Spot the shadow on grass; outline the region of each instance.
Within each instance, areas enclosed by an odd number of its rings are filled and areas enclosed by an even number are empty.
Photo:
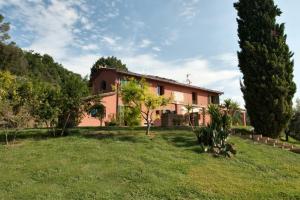
[[[75,129],[70,129],[66,131],[64,136],[60,136],[61,130],[57,130],[56,132],[56,136],[53,135],[53,131],[52,133],[51,130],[44,128],[39,128],[37,129],[26,129],[20,130],[15,133],[14,134],[15,130],[11,129],[8,130],[8,139],[10,142],[14,140],[13,139],[15,136],[15,140],[18,141],[26,140],[28,139],[38,141],[42,140],[53,139],[61,137],[65,137],[69,136],[80,135],[80,131],[79,131]],[[5,130],[1,129],[0,132],[0,144],[3,143],[3,144],[6,143],[6,139]]]
[[[150,142],[146,140],[149,138],[147,138],[135,133],[130,133],[112,132],[107,133],[105,132],[91,132],[87,133],[81,134],[81,137],[100,140],[108,139],[116,141],[128,142],[137,143],[145,143]]]
[[[198,153],[203,153],[203,149],[202,148],[198,143],[195,137],[192,137],[192,135],[188,136],[189,135],[177,135],[165,134],[161,136],[163,137],[162,138],[168,142],[176,147],[184,148],[184,149],[192,151]]]

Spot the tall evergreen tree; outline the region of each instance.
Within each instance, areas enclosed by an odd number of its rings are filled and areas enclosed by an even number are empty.
[[[238,31],[240,50],[238,53],[239,65],[240,70],[243,74],[243,80],[241,84],[241,89],[243,93],[247,111],[249,115],[251,123],[254,127],[256,132],[268,136],[275,138],[279,136],[287,126],[292,115],[292,99],[296,90],[296,86],[293,80],[293,69],[294,63],[292,59],[293,54],[286,43],[286,36],[284,32],[284,24],[280,24],[276,23],[276,17],[281,15],[280,9],[275,5],[273,0],[239,0],[234,6],[238,13]]]

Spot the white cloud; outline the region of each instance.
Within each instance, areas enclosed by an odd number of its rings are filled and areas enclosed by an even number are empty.
[[[237,67],[238,65],[238,61],[237,54],[231,53],[225,53],[214,57],[215,59],[220,61],[224,63],[224,64],[228,66]]]
[[[148,47],[153,43],[151,41],[147,39],[143,39],[140,44],[139,47],[144,48]]]
[[[104,36],[102,40],[103,41],[110,45],[115,45],[117,40],[117,39],[107,36]]]
[[[87,45],[83,45],[80,47],[84,50],[96,50],[100,48],[95,44],[89,44]]]
[[[179,13],[179,17],[181,17],[188,21],[192,19],[196,16],[199,9],[197,6],[198,6],[199,0],[183,0],[182,2],[181,0],[181,4],[180,6],[181,12]]]
[[[176,80],[180,82],[186,82],[186,74],[191,74],[190,79],[193,85],[205,87],[222,91],[224,91],[224,94],[221,99],[229,98],[229,97],[235,100],[243,107],[244,103],[240,89],[240,85],[239,83],[241,75],[237,68],[221,69],[216,69],[212,68],[212,61],[202,58],[196,58],[184,59],[173,62],[171,61],[165,61],[161,60],[155,56],[150,54],[140,54],[142,55],[126,56],[121,58],[124,63],[126,63],[130,70],[141,73],[155,75],[172,79]]]
[[[85,54],[87,55],[82,55],[71,57],[67,57],[65,58],[61,61],[64,65],[66,67],[69,69],[72,69],[73,72],[80,74],[83,76],[90,74],[90,69],[95,62],[97,61],[97,59],[101,57],[101,55],[93,54]]]
[[[29,1],[14,0],[7,3],[14,6],[15,6],[14,13],[11,13],[13,17],[21,21],[24,27],[21,27],[33,33],[35,37],[29,46],[25,47],[27,49],[32,49],[40,53],[47,53],[51,55],[55,58],[59,60],[63,58],[68,55],[67,49],[74,41],[74,37],[73,32],[75,24],[79,18],[79,11],[74,8],[74,4],[69,1],[65,1],[51,0],[48,5],[41,1],[37,1],[33,3]]]
[[[152,51],[153,50],[158,52],[162,50],[160,48],[155,46],[156,47],[152,47]]]

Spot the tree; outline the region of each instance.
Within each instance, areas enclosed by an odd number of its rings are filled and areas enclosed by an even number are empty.
[[[110,57],[102,57],[98,59],[92,67],[91,70],[90,78],[91,80],[94,76],[99,70],[99,69],[104,67],[113,68],[122,71],[128,71],[128,70],[125,64],[123,64],[121,60],[116,58],[117,57],[112,56]]]
[[[294,113],[292,118],[290,122],[288,130],[286,132],[286,138],[288,141],[288,136],[290,135],[298,139],[300,139],[300,101],[299,97],[296,101],[296,104],[294,109]]]
[[[86,82],[82,80],[80,76],[76,76],[70,75],[70,76],[62,81],[61,88],[61,96],[59,104],[60,104],[60,114],[58,118],[58,127],[62,128],[61,136],[62,135],[64,135],[65,131],[66,128],[70,128],[76,126],[79,122],[85,109],[84,105],[83,104],[83,98],[89,95],[89,90]]]
[[[201,127],[193,131],[196,135],[199,144],[203,147],[206,152],[206,149],[207,149],[211,152],[216,156],[222,155],[230,157],[233,155],[231,154],[236,154],[236,151],[231,144],[227,143],[227,139],[229,135],[230,121],[229,116],[220,106],[215,104],[211,104],[208,108],[208,113],[210,114],[211,120],[207,127]],[[205,148],[205,146],[208,147],[208,148]]]
[[[249,115],[251,123],[257,133],[276,138],[285,130],[292,116],[292,100],[297,87],[293,81],[293,67],[294,63],[292,59],[293,54],[286,43],[287,36],[284,33],[284,24],[280,24],[276,23],[276,17],[281,15],[281,10],[274,4],[273,0],[239,0],[234,6],[238,13],[238,31],[240,50],[238,53],[239,64],[239,68],[243,75],[243,79],[241,86],[245,102],[245,106]]]
[[[51,128],[52,129],[52,133],[55,137],[55,128],[57,125],[58,121],[58,117],[61,111],[60,108],[60,98],[61,96],[59,87],[51,85],[46,83],[40,82],[35,82],[34,87],[34,98],[32,107],[32,111],[34,118],[35,116],[36,121],[41,122],[46,124],[47,128]]]
[[[17,134],[20,129],[27,127],[27,126],[32,118],[30,114],[30,105],[32,94],[32,86],[31,82],[21,78],[15,76],[6,71],[0,71],[0,121],[4,126],[6,128],[5,132],[6,136],[6,141],[7,145],[9,142],[8,136],[8,132],[7,128],[14,128],[13,132],[13,144]]]
[[[300,114],[300,98],[297,98],[296,100],[296,104],[294,110],[294,112],[299,112]]]
[[[223,107],[224,105],[225,110],[225,114],[227,114],[229,116],[230,120],[230,124],[232,127],[233,120],[235,116],[236,113],[240,110],[239,105],[238,103],[230,99],[225,99],[224,102]]]
[[[97,117],[100,121],[100,126],[102,126],[102,123],[106,113],[106,110],[104,105],[100,103],[96,103],[98,104],[94,104],[89,107],[88,111],[93,117]]]
[[[193,109],[196,107],[190,104],[188,104],[184,106],[187,111],[186,115],[187,114],[189,126],[193,129],[191,130],[194,130],[194,120],[192,119],[194,115],[193,113]]]
[[[10,27],[9,23],[4,23],[3,20],[4,22],[4,18],[0,13],[0,43],[4,43],[6,40],[10,39],[10,37],[8,33],[9,29],[10,31]]]
[[[170,100],[170,98],[166,98],[162,96],[159,96],[150,91],[149,85],[148,84],[144,79],[138,80],[132,78],[122,85],[121,86],[120,91],[120,95],[122,99],[124,106],[130,108],[135,109],[139,109],[139,112],[144,120],[146,121],[147,126],[146,135],[149,135],[151,125],[153,121],[153,118],[154,110],[162,106],[166,106]]]

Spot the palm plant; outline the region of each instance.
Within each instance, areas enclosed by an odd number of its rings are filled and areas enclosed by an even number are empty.
[[[193,117],[193,109],[196,107],[191,104],[188,104],[184,106],[187,111],[188,121],[189,125],[192,129],[193,130],[194,130],[194,126],[192,122],[191,117]]]
[[[240,110],[239,104],[231,99],[225,99],[224,102],[223,107],[224,105],[225,110],[225,114],[229,116],[230,118],[230,126],[232,126],[233,119],[235,114]]]

